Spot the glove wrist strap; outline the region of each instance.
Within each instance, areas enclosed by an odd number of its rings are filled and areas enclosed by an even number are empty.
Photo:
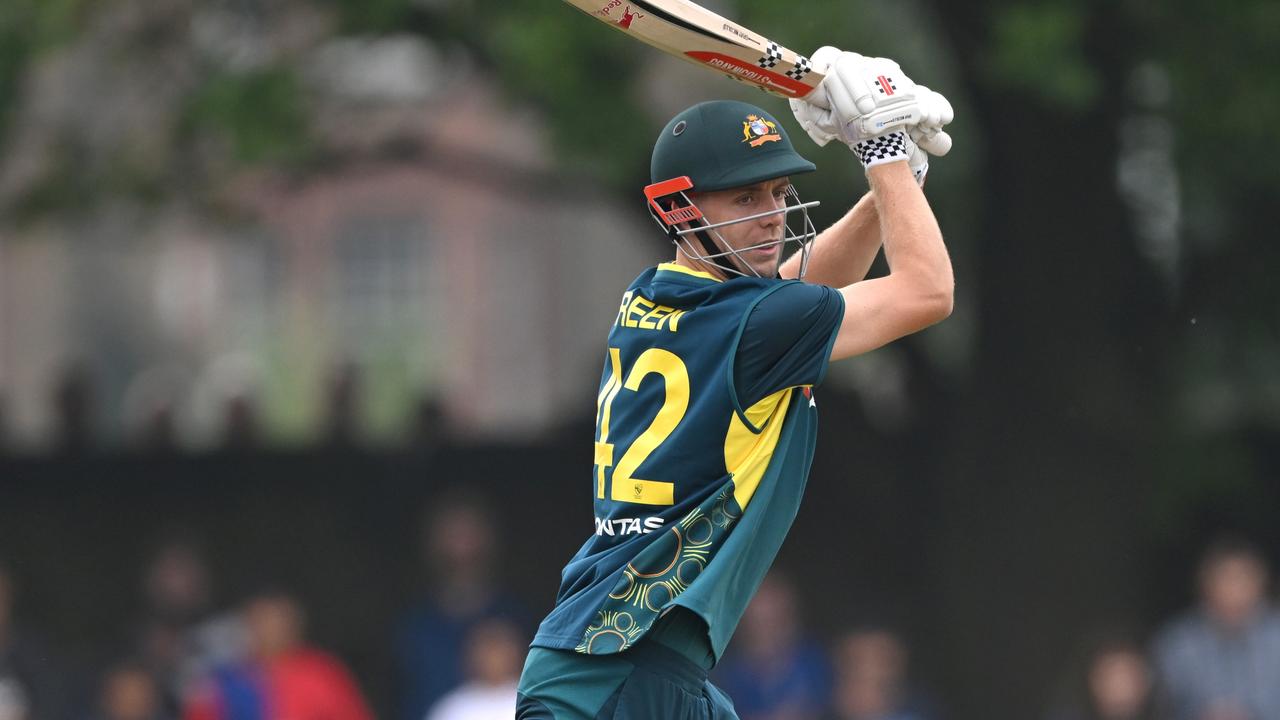
[[[892,162],[909,160],[909,153],[907,148],[906,135],[903,131],[895,131],[856,143],[853,149],[866,170],[876,165]]]

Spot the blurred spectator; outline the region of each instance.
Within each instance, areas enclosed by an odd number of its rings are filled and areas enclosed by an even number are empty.
[[[827,704],[830,691],[830,669],[824,654],[817,644],[803,637],[795,589],[787,578],[775,570],[768,575],[745,612],[730,654],[720,666],[718,674],[721,687],[734,701],[735,707],[742,720],[787,720],[816,717]]]
[[[850,632],[839,641],[835,649],[835,686],[831,711],[827,717],[831,720],[932,720],[938,717],[929,699],[921,692],[911,687],[908,670],[909,656],[905,645],[896,633],[884,627],[869,627]]]
[[[1169,624],[1160,634],[1154,649],[1162,714],[1174,720],[1273,720],[1280,717],[1280,617],[1266,600],[1268,569],[1260,550],[1242,539],[1222,539],[1209,546],[1201,561],[1198,574],[1199,606]]]
[[[18,625],[15,618],[14,603],[16,596],[15,582],[7,566],[0,562],[0,720],[46,720],[66,717],[67,690],[62,684],[64,670],[52,658],[48,647],[27,629]]]
[[[91,374],[83,364],[74,363],[65,367],[56,383],[54,391],[54,404],[58,421],[57,428],[59,450],[66,452],[79,452],[89,449],[94,441],[93,432],[94,391]]]
[[[448,439],[449,431],[448,422],[442,402],[435,395],[425,394],[418,398],[410,431],[410,444],[414,447],[425,450],[434,450]]]
[[[183,712],[184,720],[371,720],[372,715],[353,677],[336,658],[304,644],[304,618],[300,607],[289,594],[274,591],[259,594],[250,599],[242,612],[250,643],[250,657],[245,661],[215,670],[202,687],[192,694]]]
[[[149,410],[135,439],[135,446],[142,450],[154,453],[169,453],[177,449],[177,433],[173,407],[165,403]]]
[[[173,716],[165,709],[161,688],[154,675],[141,662],[129,661],[117,665],[108,670],[103,679],[98,704],[97,720],[170,720]]]
[[[353,362],[344,362],[336,367],[326,389],[327,405],[326,427],[324,432],[323,443],[335,448],[350,448],[359,442],[359,410],[361,390],[359,369]]]
[[[239,617],[233,614],[215,615],[212,611],[211,574],[203,554],[193,542],[185,539],[170,539],[161,543],[145,570],[143,580],[146,614],[141,620],[138,650],[142,661],[159,681],[162,704],[169,713],[176,713],[192,682],[207,675],[213,668],[239,660],[245,653],[245,633]]]
[[[1097,642],[1087,656],[1082,670],[1072,682],[1067,697],[1062,699],[1048,714],[1049,720],[1154,720],[1152,674],[1147,659],[1137,644],[1121,637],[1114,637]]]
[[[526,643],[515,623],[497,618],[477,623],[467,635],[464,658],[467,678],[463,685],[445,695],[428,713],[427,720],[503,720],[515,716],[517,687],[525,655]]]
[[[494,574],[494,556],[497,539],[494,524],[484,507],[473,498],[455,497],[429,508],[422,530],[423,551],[428,568],[428,596],[408,613],[400,625],[396,641],[398,661],[402,684],[401,715],[405,720],[422,720],[428,710],[446,693],[464,683],[462,662],[465,638],[480,621],[497,617],[510,619],[523,629],[527,618],[519,603],[496,585]]]
[[[223,444],[226,449],[237,450],[253,449],[258,443],[258,427],[256,407],[252,398],[247,393],[238,393],[227,399],[224,408],[224,427]]]
[[[118,418],[129,447],[147,453],[166,454],[178,451],[180,440],[179,422],[181,398],[190,393],[191,380],[185,369],[177,365],[159,361],[133,374],[119,399]]]

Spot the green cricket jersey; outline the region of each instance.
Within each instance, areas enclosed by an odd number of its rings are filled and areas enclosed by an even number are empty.
[[[635,645],[667,607],[682,606],[705,620],[716,659],[722,654],[744,610],[770,566],[798,510],[815,447],[817,417],[812,388],[821,382],[844,310],[843,296],[831,288],[794,281],[752,278],[719,279],[669,262],[644,271],[627,290],[612,328],[599,389],[591,489],[595,511],[595,531],[564,569],[554,610],[543,620],[532,645],[591,654],[613,654]]]

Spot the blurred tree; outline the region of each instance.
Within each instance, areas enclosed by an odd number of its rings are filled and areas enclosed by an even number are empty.
[[[1274,441],[1278,400],[1271,357],[1276,345],[1277,293],[1265,270],[1277,259],[1274,244],[1257,242],[1276,214],[1275,149],[1262,127],[1274,127],[1280,89],[1258,76],[1278,67],[1274,3],[1245,1],[1183,14],[1184,6],[1046,2],[985,4],[981,10],[939,2],[935,6],[964,77],[973,112],[963,120],[980,125],[986,148],[978,246],[980,328],[973,384],[951,411],[956,418],[945,465],[942,567],[953,570],[943,594],[967,615],[1003,614],[996,626],[954,626],[947,646],[957,648],[955,686],[971,688],[969,710],[987,707],[1002,685],[1032,686],[1049,671],[1055,648],[1065,648],[1072,626],[1062,621],[1115,617],[1138,603],[1143,581],[1152,579],[1141,563],[1145,531],[1160,520],[1147,507],[1185,517],[1205,494],[1176,488],[1211,487],[1230,497],[1240,485],[1266,482],[1248,459],[1223,457],[1233,450],[1192,431],[1207,408],[1184,397],[1197,382],[1226,383],[1256,411],[1235,414],[1231,429],[1259,420],[1258,406],[1266,406]],[[1125,136],[1172,133],[1168,147],[1180,171],[1172,188],[1172,242],[1186,245],[1174,275],[1172,303],[1155,264],[1140,248],[1133,207],[1124,203],[1116,185]],[[1218,445],[1218,463],[1165,463],[1161,453],[1183,458],[1202,451],[1208,442]],[[995,668],[962,661],[980,646],[994,649]],[[1204,377],[1195,378],[1207,354],[1221,360]],[[1009,717],[1027,716],[1034,708],[1011,708]],[[955,571],[982,567],[982,576]],[[1204,317],[1223,318],[1210,330]],[[1139,183],[1161,179],[1151,171]]]
[[[415,2],[411,0],[327,0],[337,10],[340,32],[354,34],[384,33],[402,30],[416,13]]]
[[[454,26],[472,28],[480,33],[477,46],[490,69],[496,73],[515,97],[532,103],[546,115],[557,150],[568,167],[589,171],[619,187],[646,173],[652,121],[635,98],[643,55],[651,50],[639,44],[620,42],[623,38],[601,30],[600,24],[565,5],[515,4],[497,16],[478,4],[458,3]]]
[[[91,3],[87,0],[8,0],[0,5],[0,141],[3,141],[7,122],[20,96],[21,75],[31,58],[40,53],[74,38],[86,10]]]
[[[307,108],[300,84],[292,67],[272,67],[241,73],[222,73],[209,76],[191,97],[183,128],[189,132],[212,131],[225,133],[237,159],[245,164],[282,163],[297,160],[305,155],[309,147],[307,139]]]
[[[977,125],[984,141],[975,247],[979,287],[969,300],[977,304],[978,326],[972,381],[945,410],[953,420],[938,471],[942,506],[937,543],[942,596],[959,617],[988,620],[951,623],[941,646],[951,650],[952,687],[965,688],[960,715],[983,713],[1004,686],[1030,689],[1005,701],[1002,717],[1034,716],[1060,651],[1068,649],[1077,623],[1118,613],[1132,600],[1138,576],[1130,528],[1146,477],[1145,449],[1151,441],[1144,422],[1157,408],[1156,378],[1166,316],[1156,274],[1135,247],[1130,217],[1115,184],[1126,69],[1134,64],[1129,20],[1104,6],[1051,2],[989,3],[979,9],[939,3],[933,6],[955,56],[972,111],[961,121]]]

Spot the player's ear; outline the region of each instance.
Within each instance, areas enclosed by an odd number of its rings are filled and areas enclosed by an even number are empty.
[[[677,236],[677,230],[684,230],[689,228],[689,223],[685,222],[677,224],[669,229],[669,234],[674,240]],[[670,197],[665,200],[665,209],[670,212],[676,209],[679,205],[678,200],[674,197]]]

